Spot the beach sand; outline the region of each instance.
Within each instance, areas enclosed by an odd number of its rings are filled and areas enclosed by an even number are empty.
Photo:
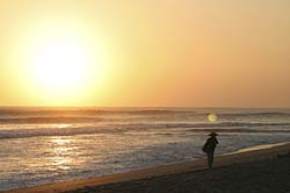
[[[252,148],[226,155],[217,157],[213,169],[208,170],[206,166],[206,160],[200,160],[184,163],[174,164],[135,171],[122,174],[118,174],[110,176],[71,181],[29,188],[25,188],[4,192],[7,193],[58,193],[62,192],[71,193],[92,193],[94,192],[103,193],[185,193],[189,192],[196,193],[271,193],[290,193],[290,154],[290,143],[283,144],[269,145]]]

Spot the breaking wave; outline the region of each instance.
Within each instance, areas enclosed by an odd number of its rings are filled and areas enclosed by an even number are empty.
[[[138,133],[140,131],[154,132],[158,133],[161,129],[165,129],[170,132],[175,133],[173,132],[185,131],[189,133],[206,133],[214,130],[214,131],[222,133],[278,133],[290,133],[290,123],[263,123],[227,122],[221,123],[171,123],[153,123],[149,124],[145,123],[131,124],[112,124],[102,125],[98,127],[97,126],[77,127],[72,126],[63,128],[46,128],[26,129],[0,130],[0,139],[13,138],[37,137],[42,136],[67,136],[74,135],[97,134],[107,134],[109,133],[122,134],[133,131]]]

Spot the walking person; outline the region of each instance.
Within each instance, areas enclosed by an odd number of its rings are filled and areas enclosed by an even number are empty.
[[[214,160],[214,154],[216,146],[219,143],[216,137],[218,133],[212,132],[208,135],[210,136],[207,140],[202,149],[207,155],[208,161],[208,167],[211,168],[212,168],[212,167]]]

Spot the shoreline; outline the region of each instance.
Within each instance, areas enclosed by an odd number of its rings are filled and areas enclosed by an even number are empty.
[[[107,176],[98,177],[94,177],[86,179],[74,180],[48,184],[25,188],[15,189],[0,192],[4,193],[58,193],[76,190],[87,187],[92,187],[129,182],[137,180],[148,179],[164,176],[181,174],[190,172],[191,173],[202,171],[206,171],[207,167],[207,161],[204,159],[200,159],[189,162],[178,163],[170,164],[137,170],[124,173],[115,174]],[[216,157],[214,165],[214,169],[222,168],[228,166],[244,163],[248,163],[255,162],[268,159],[276,158],[277,155],[289,153],[290,151],[290,142],[283,142],[285,143],[271,144],[261,145],[242,149],[232,153],[228,153],[224,155],[218,156]]]

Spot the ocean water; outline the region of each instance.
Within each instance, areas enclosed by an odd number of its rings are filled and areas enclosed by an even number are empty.
[[[276,143],[290,141],[290,109],[212,109],[178,108],[0,108],[0,191],[5,190],[67,180],[107,175],[117,173],[159,165],[187,161],[206,157],[201,151],[201,148],[209,132],[213,130],[219,133],[218,139],[220,143],[217,148],[217,154],[222,154],[257,145]],[[217,122],[209,122],[207,117],[210,112],[218,116]]]

